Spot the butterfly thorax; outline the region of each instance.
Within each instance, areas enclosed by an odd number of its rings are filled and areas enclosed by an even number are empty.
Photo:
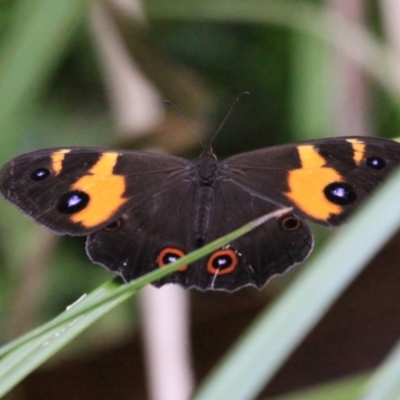
[[[212,205],[214,200],[214,185],[218,168],[218,161],[211,149],[206,149],[201,155],[197,164],[197,179],[198,185],[196,186],[195,201],[195,224],[194,226],[195,230],[196,246],[200,247],[205,243],[208,230],[210,225]]]
[[[218,167],[218,161],[215,155],[210,148],[203,151],[197,163],[197,177],[199,186],[211,186],[213,185]]]

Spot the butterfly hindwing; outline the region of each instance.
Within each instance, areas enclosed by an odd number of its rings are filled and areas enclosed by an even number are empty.
[[[110,226],[89,235],[87,242],[87,251],[92,261],[101,264],[118,273],[127,281],[131,280],[155,269],[162,267],[162,256],[184,255],[198,248],[193,221],[198,205],[195,201],[195,183],[182,182],[178,186],[169,188],[159,195],[144,199],[146,206],[140,204],[121,216],[115,226]],[[178,283],[185,287],[203,290],[211,289],[231,291],[243,286],[252,285],[260,288],[274,275],[284,272],[291,266],[301,262],[307,257],[312,248],[313,238],[307,223],[296,218],[292,214],[279,218],[274,218],[248,235],[243,236],[224,248],[156,282],[157,287],[167,283]],[[279,209],[276,205],[248,193],[229,181],[216,183],[210,214],[211,221],[205,242],[210,242],[238,228],[248,221]],[[188,219],[193,223],[188,225]]]
[[[174,186],[170,186],[160,193],[144,197],[140,203],[121,215],[119,219],[108,227],[97,231],[88,236],[86,248],[89,256],[94,262],[101,264],[119,273],[127,282],[156,268],[156,260],[163,249],[169,247],[186,253],[189,249],[193,249],[192,240],[194,236],[192,226],[187,223],[187,216],[191,217],[194,211],[193,207],[195,190],[193,182],[188,181],[181,181]]]
[[[306,221],[302,221],[291,214],[286,214],[279,218],[273,218],[255,229],[249,234],[243,236],[230,243],[226,248],[215,252],[204,259],[197,267],[191,271],[191,286],[203,289],[220,289],[231,291],[243,286],[252,285],[261,289],[272,276],[285,272],[288,268],[305,260],[311,251],[313,244],[313,235]],[[271,202],[242,189],[230,180],[221,180],[215,188],[215,200],[211,219],[220,221],[210,225],[207,242],[214,240],[242,226],[245,222],[282,208]]]

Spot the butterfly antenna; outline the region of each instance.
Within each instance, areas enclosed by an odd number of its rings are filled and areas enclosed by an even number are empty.
[[[210,147],[215,138],[219,133],[227,120],[232,112],[233,108],[243,95],[249,95],[249,92],[247,91],[243,91],[245,92],[240,93],[237,97],[233,102],[227,113],[216,132],[215,133],[212,137],[210,141]]]
[[[164,100],[164,103],[171,105],[176,111],[181,119],[187,127],[192,134],[196,137],[202,147],[205,148],[205,144],[204,143],[199,136],[192,128],[185,118],[182,112],[177,105],[170,100]]]

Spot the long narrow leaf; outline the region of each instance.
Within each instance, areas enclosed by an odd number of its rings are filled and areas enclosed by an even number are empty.
[[[65,50],[66,46],[82,20],[89,2],[85,0],[70,0],[66,1],[52,0],[21,0],[15,6],[14,19],[9,32],[7,32],[0,49],[0,131],[3,136],[0,151],[0,159],[5,160],[9,151],[16,148],[18,141],[18,136],[11,129],[15,118],[23,116],[26,109],[30,109],[32,102],[37,100],[38,94],[42,89],[47,79]]]
[[[363,400],[396,400],[400,398],[400,342],[398,342],[387,358],[372,376],[367,384],[367,387],[360,399]]]
[[[360,393],[362,388],[369,376],[368,374],[358,375],[344,378],[326,383],[320,384],[314,387],[308,388],[284,395],[270,398],[267,400],[346,400],[354,400]]]
[[[400,191],[400,171],[396,172],[389,180],[357,214],[349,225],[341,229],[328,245],[323,253],[314,256],[310,262],[309,267],[274,305],[262,313],[242,339],[224,358],[200,388],[194,398],[200,400],[213,398],[234,400],[253,398],[275,374],[298,344],[313,327],[329,307],[360,272],[366,264],[396,230],[400,223],[400,208],[397,201]],[[362,249],[358,246],[362,243]]]
[[[0,363],[0,396],[2,396],[10,390],[33,370],[40,365],[73,339],[85,329],[91,325],[106,313],[129,297],[130,293],[126,293],[119,296],[112,301],[109,301],[97,307],[88,313],[83,313],[70,321],[50,330],[20,347],[3,358]],[[111,282],[107,285],[103,285],[101,292],[111,293],[115,290],[114,286]],[[92,294],[96,296],[96,291]]]
[[[0,396],[8,392],[30,372],[45,361],[103,315],[132,295],[145,285],[174,271],[183,265],[188,264],[216,250],[271,219],[284,214],[292,209],[288,208],[271,213],[249,223],[227,235],[161,269],[157,270],[130,283],[115,288],[115,283],[111,282],[104,285],[68,309],[54,320],[19,339],[1,348],[0,353],[4,355],[0,362]]]

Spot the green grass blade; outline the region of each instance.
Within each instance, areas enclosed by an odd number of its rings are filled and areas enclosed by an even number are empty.
[[[3,358],[0,362],[0,396],[2,396],[10,390],[27,375],[69,342],[85,329],[96,321],[106,313],[118,305],[130,296],[129,292],[119,296],[115,299],[97,307],[88,313],[83,313],[70,321],[52,329],[23,345]],[[101,291],[111,292],[115,290],[114,286],[111,282],[107,285],[103,285]],[[95,290],[94,297],[98,294]]]
[[[0,396],[8,392],[30,372],[45,361],[103,315],[115,307],[149,283],[174,271],[183,265],[188,264],[222,247],[270,219],[280,216],[292,209],[288,208],[271,213],[249,223],[229,234],[161,269],[157,270],[130,283],[116,287],[116,282],[109,282],[99,288],[89,295],[79,301],[53,320],[39,328],[7,345],[0,348],[0,354],[5,356],[0,360]]]
[[[372,376],[363,395],[359,398],[362,400],[396,400],[400,398],[400,341],[397,344],[383,363],[375,372]]]
[[[332,130],[332,111],[333,99],[331,87],[334,80],[333,57],[329,47],[316,38],[309,35],[296,34],[291,39],[293,50],[291,53],[291,100],[290,104],[291,108],[292,122],[291,126],[293,131],[295,140],[309,140],[321,137],[321,131],[328,135]]]
[[[350,283],[398,227],[400,223],[400,208],[397,201],[400,190],[400,172],[398,171],[389,180],[354,217],[351,223],[339,231],[322,252],[313,257],[308,268],[280,299],[262,313],[242,339],[224,358],[200,388],[194,398],[200,400],[213,398],[234,400],[253,398],[274,375],[298,344],[313,327],[335,300]],[[358,246],[362,243],[362,249]]]
[[[21,0],[16,3],[10,30],[5,34],[0,51],[0,131],[3,136],[0,151],[0,159],[5,160],[9,151],[16,148],[19,137],[15,133],[15,119],[20,119],[24,116],[27,109],[31,110],[32,105],[37,99],[46,81],[57,64],[69,41],[84,17],[89,2],[84,0],[70,0],[66,1],[52,0]]]
[[[370,375],[368,374],[361,374],[363,375],[358,375],[317,385],[317,386],[294,392],[286,395],[269,398],[267,400],[346,400],[354,400],[360,393],[363,386]]]
[[[70,321],[85,312],[89,312],[107,302],[116,300],[120,295],[133,294],[148,284],[169,274],[184,265],[189,264],[205,256],[231,242],[272,218],[277,217],[291,210],[291,208],[287,208],[266,215],[259,218],[246,224],[240,228],[221,238],[216,240],[200,249],[193,252],[163,268],[152,272],[129,283],[121,286],[112,291],[108,289],[109,282],[102,286],[74,306],[72,310],[68,310],[57,317],[48,323],[16,340],[0,348],[0,356],[2,356],[40,335]]]

